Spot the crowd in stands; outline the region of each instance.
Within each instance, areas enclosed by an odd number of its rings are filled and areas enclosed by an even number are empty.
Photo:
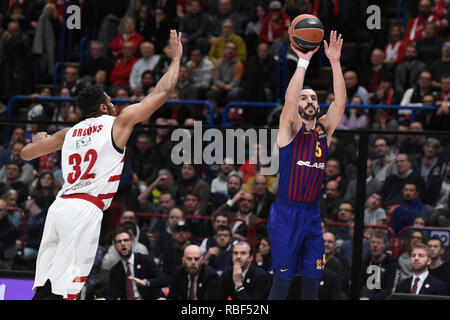
[[[345,130],[360,129],[403,131],[402,135],[380,134],[370,136],[365,195],[363,255],[361,299],[386,299],[392,292],[404,292],[405,282],[424,270],[432,275],[433,282],[419,282],[419,289],[440,288],[427,294],[450,295],[450,252],[448,244],[430,234],[428,227],[450,230],[450,136],[407,134],[425,130],[448,130],[450,93],[450,0],[419,0],[409,7],[411,18],[405,26],[384,16],[382,29],[355,58],[350,51],[343,52],[342,60],[349,107],[329,146],[322,195],[318,202],[323,222],[326,262],[318,299],[349,299],[355,210],[359,134],[345,134]],[[213,106],[215,123],[219,123],[224,106],[230,101],[273,102],[277,91],[277,62],[284,61],[288,80],[297,63],[289,47],[287,32],[291,20],[300,13],[314,13],[324,22],[326,34],[333,28],[343,33],[345,42],[357,41],[365,22],[353,18],[366,9],[354,5],[347,7],[349,1],[313,0],[260,1],[204,0],[152,1],[140,0],[74,0],[66,2],[81,6],[82,30],[74,30],[71,62],[64,67],[64,79],[54,87],[46,85],[34,87],[33,78],[47,84],[53,80],[55,63],[60,57],[61,25],[63,21],[63,0],[14,0],[0,3],[0,116],[5,117],[7,100],[14,95],[75,97],[83,88],[92,84],[100,85],[113,98],[138,101],[151,92],[167,67],[169,60],[165,52],[170,29],[175,28],[182,33],[184,55],[178,84],[170,100],[209,100]],[[126,299],[119,276],[120,253],[132,250],[148,282],[135,282],[134,299],[266,299],[270,287],[271,250],[265,224],[278,190],[278,175],[263,175],[261,159],[239,163],[225,156],[222,163],[210,167],[185,162],[176,166],[171,160],[173,129],[160,126],[193,125],[194,121],[208,122],[210,110],[202,106],[167,104],[144,124],[156,124],[157,128],[138,127],[128,146],[119,188],[109,209],[105,212],[96,260],[86,285],[88,298]],[[65,125],[28,124],[12,128],[10,138],[0,146],[0,269],[33,270],[47,211],[64,182],[61,171],[59,152],[27,162],[20,159],[20,151],[37,131],[54,132]],[[82,116],[74,103],[36,100],[12,111],[16,120],[78,121]],[[232,109],[228,115],[235,127],[249,123],[276,126],[280,108],[270,112],[265,108]],[[417,110],[414,118],[410,109],[351,109],[351,105],[370,105],[437,106],[433,109]],[[370,265],[381,267],[381,287],[371,288],[368,283]],[[391,246],[392,232],[396,237],[407,227],[416,228],[405,232],[400,252]],[[80,57],[80,42],[88,24],[91,32],[89,46]],[[300,278],[292,282],[289,298],[298,299]],[[319,103],[329,104],[333,99],[331,84]],[[319,65],[317,60],[311,62],[310,72],[319,74]],[[126,108],[129,102],[117,102],[117,113]],[[429,257],[424,268],[419,256]],[[360,1],[368,5],[380,1]]]

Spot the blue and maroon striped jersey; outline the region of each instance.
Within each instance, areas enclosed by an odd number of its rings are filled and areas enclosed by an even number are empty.
[[[279,149],[279,176],[278,198],[285,199],[297,202],[316,202],[319,198],[321,192],[325,169],[328,148],[327,143],[327,136],[324,125],[317,122],[314,130],[308,130],[303,122],[302,127],[292,141],[287,145]]]

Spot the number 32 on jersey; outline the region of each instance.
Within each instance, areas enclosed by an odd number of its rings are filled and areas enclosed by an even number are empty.
[[[95,173],[90,173],[97,159],[97,152],[93,149],[89,149],[83,159],[80,154],[76,153],[69,155],[69,163],[72,167],[73,171],[68,174],[67,181],[71,184],[75,183],[78,179],[83,180],[95,178]],[[82,162],[88,162],[88,166],[84,172],[81,171],[81,166],[80,166]],[[316,153],[317,155],[317,150]]]

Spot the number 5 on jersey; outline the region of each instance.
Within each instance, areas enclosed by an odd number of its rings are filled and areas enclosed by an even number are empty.
[[[69,157],[69,165],[72,165],[73,171],[68,174],[67,181],[71,184],[75,183],[78,179],[83,180],[95,178],[96,174],[90,172],[95,163],[97,159],[97,152],[93,149],[89,149],[86,153],[83,160],[81,155],[77,153],[71,154]],[[82,175],[80,164],[81,165],[82,161],[89,163],[87,168]]]
[[[317,140],[316,145],[315,156],[318,158],[322,156],[322,151],[320,146],[320,142],[318,141]]]

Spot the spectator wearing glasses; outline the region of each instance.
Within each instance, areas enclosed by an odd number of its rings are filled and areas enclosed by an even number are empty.
[[[200,247],[202,251],[203,255],[205,255],[209,248],[217,246],[216,235],[217,231],[219,227],[224,226],[229,227],[229,218],[227,214],[225,213],[219,212],[213,215],[212,228],[214,233],[215,234],[211,236],[204,239],[203,240],[200,246]]]
[[[423,96],[426,94],[432,94],[437,97],[437,91],[433,89],[432,84],[432,74],[428,71],[422,71],[419,76],[419,78],[416,85],[406,90],[404,94],[400,103],[401,106],[412,105],[422,105]],[[399,114],[411,115],[411,110],[399,110]]]
[[[231,230],[228,226],[218,226],[214,238],[215,238],[216,246],[210,246],[204,256],[205,262],[215,270],[219,276],[228,268],[232,267],[232,256],[233,242]]]
[[[148,255],[149,253],[147,247],[145,246],[137,240],[136,235],[137,229],[137,225],[131,221],[126,221],[121,224],[117,229],[128,230],[131,236],[132,244],[132,248],[133,252],[140,253],[144,255]],[[120,259],[120,249],[118,251],[113,237],[113,243],[108,249],[102,260],[101,266],[102,270],[110,270]]]
[[[161,288],[168,285],[167,279],[154,262],[152,256],[136,253],[132,250],[134,241],[131,233],[126,229],[117,229],[117,231],[114,236],[114,249],[118,252],[120,259],[111,270],[107,296],[107,300],[153,300],[164,297]]]
[[[353,205],[351,201],[344,199],[339,204],[337,210],[337,218],[338,218],[336,222],[346,224],[345,226],[329,226],[328,231],[334,234],[339,245],[344,241],[350,239],[350,235],[348,231],[348,225],[350,221],[354,219]]]

